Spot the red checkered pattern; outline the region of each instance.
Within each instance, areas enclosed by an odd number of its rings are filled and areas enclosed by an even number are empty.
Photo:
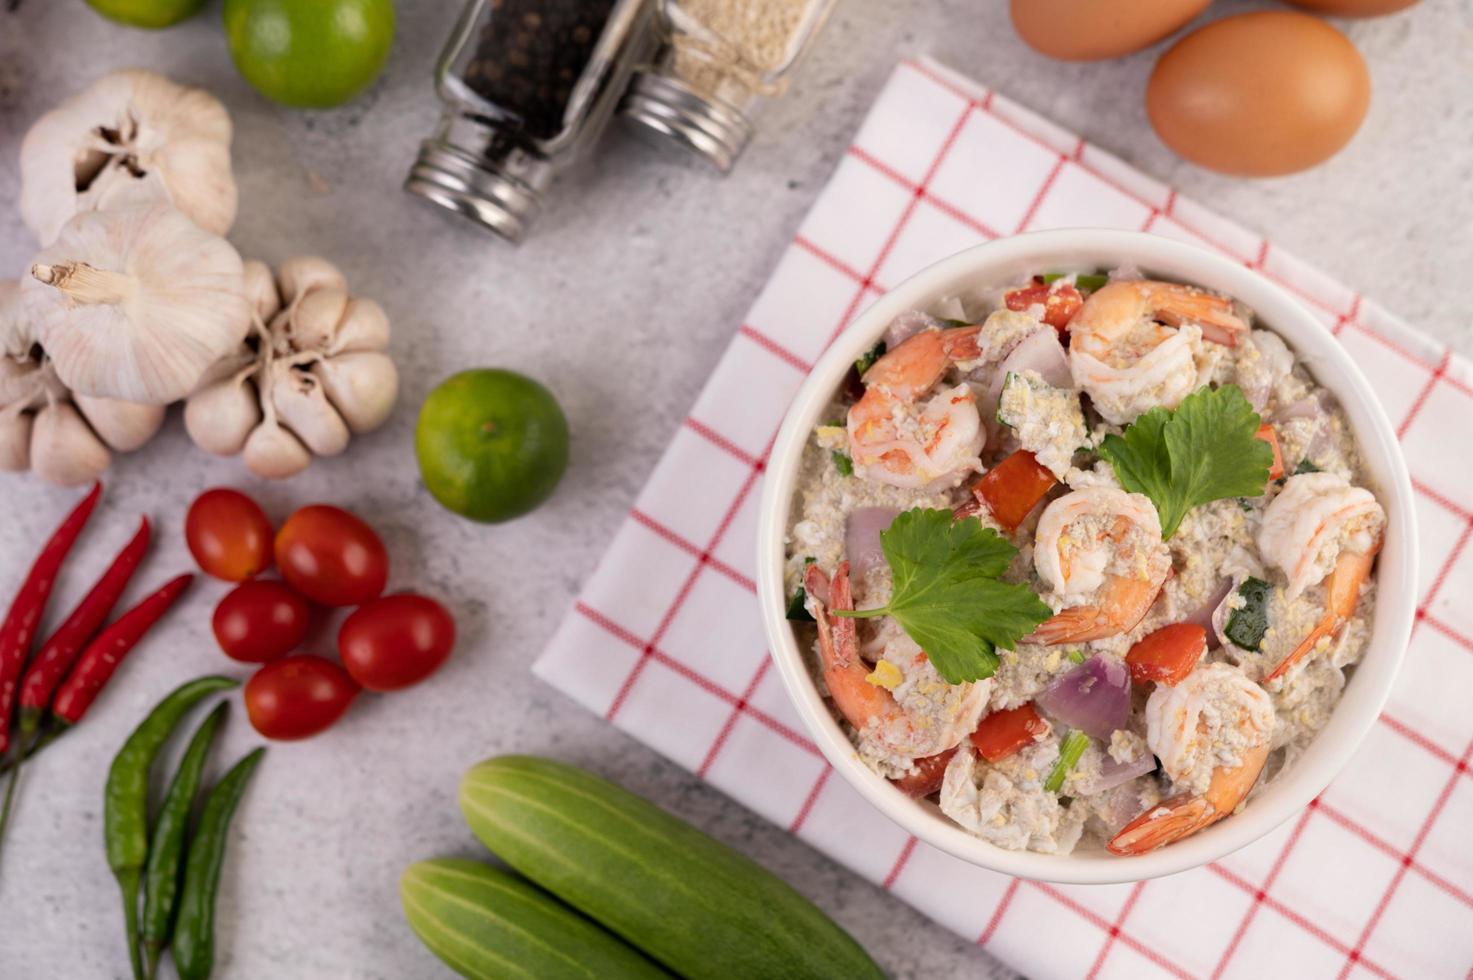
[[[1473,604],[1458,601],[1473,588],[1473,458],[1463,437],[1473,410],[1473,372],[1469,365],[1321,273],[1033,114],[929,61],[900,64],[606,554],[536,669],[542,677],[747,805],[1032,976],[1329,976],[1472,977],[1473,953],[1473,780],[1469,766],[1473,751]],[[1029,229],[1080,225],[1141,229],[1214,248],[1264,273],[1296,294],[1343,342],[1369,377],[1396,422],[1415,480],[1422,538],[1422,590],[1408,663],[1382,720],[1347,770],[1308,810],[1271,836],[1209,867],[1158,881],[1120,886],[1059,886],[1011,879],[972,867],[920,843],[870,808],[829,767],[801,727],[769,665],[753,589],[755,507],[766,454],[786,407],[814,360],[868,302],[925,265],[978,242]]]

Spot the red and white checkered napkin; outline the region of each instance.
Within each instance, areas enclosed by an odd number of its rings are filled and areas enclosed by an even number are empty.
[[[1473,964],[1473,709],[1473,456],[1466,438],[1473,407],[1473,368],[1358,294],[1030,112],[929,61],[899,65],[589,582],[535,669],[540,676],[743,803],[1033,977],[1115,975],[1465,978]],[[1339,337],[1372,381],[1401,435],[1417,489],[1423,563],[1418,618],[1407,662],[1387,710],[1352,763],[1314,805],[1268,838],[1207,868],[1143,884],[1070,887],[1015,880],[977,869],[919,843],[875,811],[831,771],[804,731],[769,663],[753,588],[755,514],[764,457],[790,399],[825,345],[868,301],[933,261],[981,241],[1027,229],[1083,225],[1138,229],[1210,246],[1260,270],[1298,295]]]

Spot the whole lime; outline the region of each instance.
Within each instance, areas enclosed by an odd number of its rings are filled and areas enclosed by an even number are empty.
[[[569,453],[569,432],[566,419],[554,396],[539,382],[510,370],[472,369],[451,376],[432,391],[421,406],[416,429],[416,453],[424,484],[441,504],[456,513],[478,521],[502,522],[528,513],[550,497],[566,469]]]
[[[324,108],[340,105],[358,94],[380,74],[394,37],[395,15],[392,0],[225,0],[223,17],[232,59],[242,75],[258,92],[283,105],[300,108]]]
[[[203,6],[204,0],[87,0],[88,4],[100,14],[116,22],[131,26],[152,29],[168,27],[193,15]]]

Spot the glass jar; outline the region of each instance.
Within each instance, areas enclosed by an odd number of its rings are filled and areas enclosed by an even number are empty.
[[[724,172],[729,170],[753,132],[746,113],[758,98],[781,95],[792,72],[832,9],[834,0],[660,0],[658,23],[664,44],[656,60],[639,70],[620,109],[621,114],[698,154]]]
[[[581,157],[596,142],[637,64],[647,60],[659,43],[653,27],[653,0],[468,0],[436,65],[436,91],[444,107],[436,130],[422,145],[404,188],[508,238],[518,240],[541,205],[546,188],[554,173]]]

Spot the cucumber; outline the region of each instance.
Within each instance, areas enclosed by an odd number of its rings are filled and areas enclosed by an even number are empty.
[[[472,860],[436,859],[417,863],[405,869],[400,882],[401,900],[411,928],[431,952],[463,977],[478,980],[509,977],[550,978],[632,978],[636,980],[668,980],[669,974],[627,944],[532,885],[515,876]]]
[[[503,756],[486,760],[467,772],[460,786],[461,809],[476,836],[516,870],[681,975],[692,978],[878,978],[884,975],[858,944],[810,902],[762,867],[643,799],[599,777],[562,763],[528,756]]]
[[[1239,587],[1238,592],[1245,602],[1242,606],[1231,611],[1224,629],[1224,634],[1228,640],[1241,649],[1259,652],[1268,624],[1268,607],[1273,588],[1270,583],[1250,576]]]

